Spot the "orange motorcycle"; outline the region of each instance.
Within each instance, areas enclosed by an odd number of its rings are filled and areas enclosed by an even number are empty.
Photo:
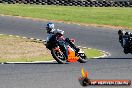
[[[87,57],[83,51],[81,50],[77,53],[76,54],[74,47],[73,49],[67,41],[66,43],[64,36],[59,34],[57,34],[53,37],[55,38],[51,40],[47,45],[48,49],[50,50],[53,57],[58,63],[63,64],[70,62],[77,62],[77,61],[81,63],[86,63],[87,61]],[[74,39],[70,39],[70,40],[74,45],[75,40]]]

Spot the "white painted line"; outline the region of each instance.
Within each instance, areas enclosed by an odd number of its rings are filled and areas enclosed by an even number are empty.
[[[41,40],[44,42],[46,42],[46,40]]]
[[[88,47],[81,47],[85,49]]]
[[[57,60],[52,60],[48,61],[34,61],[37,62],[43,62],[41,63],[46,62],[55,62]]]
[[[12,36],[14,35],[10,35],[8,36]]]
[[[28,37],[21,37],[25,39]]]
[[[16,36],[17,38],[21,36]]]
[[[93,48],[89,48],[87,49],[91,49]]]
[[[5,34],[0,34],[0,35],[4,35]]]
[[[103,54],[104,55],[97,57],[93,57],[96,58],[102,58],[111,56],[112,55],[108,52],[101,50],[100,50]]]
[[[34,38],[29,38],[32,40],[34,40]]]
[[[52,61],[40,61],[28,62],[3,62],[0,64],[36,64],[39,63],[37,64],[42,63],[52,63],[56,61],[54,60],[50,60]]]
[[[40,41],[40,39],[35,39],[38,41]]]
[[[3,62],[0,64],[5,64]]]
[[[81,46],[76,46],[79,48],[81,48]]]
[[[92,58],[102,58],[111,56],[112,55],[108,52],[102,50],[98,50],[104,54],[102,56],[94,57]],[[89,49],[93,49],[92,48],[82,47],[83,46],[79,46],[77,47],[87,49],[85,48]]]

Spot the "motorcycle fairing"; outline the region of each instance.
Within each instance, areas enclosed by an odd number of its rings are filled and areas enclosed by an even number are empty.
[[[67,61],[70,62],[77,62],[79,58],[80,57],[78,57],[75,55],[75,51],[70,47],[68,47],[68,57]]]

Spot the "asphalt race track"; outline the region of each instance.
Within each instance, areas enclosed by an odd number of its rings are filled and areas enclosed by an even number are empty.
[[[118,41],[118,37],[117,32],[119,30],[108,29],[110,28],[93,27],[84,27],[77,25],[69,24],[69,25],[62,23],[55,23],[57,28],[61,29],[65,31],[65,36],[68,37],[75,38],[77,42],[77,46],[78,45],[84,46],[91,47],[107,51],[111,53],[111,56],[108,58],[132,58],[132,56],[131,54],[125,55],[123,52],[123,50]],[[17,19],[13,17],[2,17],[4,16],[0,17],[0,33],[7,34],[17,35],[22,36],[31,37],[35,38],[44,39],[46,38],[46,34],[45,27],[48,22],[35,21],[31,20],[21,19]]]
[[[84,64],[77,63],[67,64],[58,64],[55,62],[51,63],[31,64],[0,64],[0,88],[81,88],[80,83],[79,85],[78,79],[81,74],[81,68],[84,67],[89,73],[89,77],[92,79],[128,79],[132,80],[132,59],[131,61],[132,55],[130,54],[126,55],[121,51],[123,50],[120,45],[118,41],[118,39],[117,30],[109,29],[111,28],[91,27],[84,27],[77,25],[73,24],[55,23],[57,28],[61,29],[65,31],[65,36],[75,38],[77,43],[77,45],[85,46],[99,49],[104,50],[112,54],[108,58],[102,59],[92,59],[88,60],[88,62]],[[9,34],[23,36],[44,39],[46,38],[46,32],[44,28],[47,22],[38,21],[30,20],[19,18],[3,16],[1,16],[0,19],[0,34]],[[92,86],[87,88],[106,88],[105,86],[102,87],[98,86],[100,87],[98,87]],[[117,86],[114,88],[126,88],[125,86],[121,87],[121,86],[117,87]],[[110,87],[112,86],[108,87],[107,88],[112,88]]]

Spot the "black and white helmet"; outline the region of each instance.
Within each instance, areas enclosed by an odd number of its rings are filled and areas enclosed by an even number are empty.
[[[48,23],[46,27],[47,32],[49,32],[53,30],[54,28],[54,24],[52,23]]]

